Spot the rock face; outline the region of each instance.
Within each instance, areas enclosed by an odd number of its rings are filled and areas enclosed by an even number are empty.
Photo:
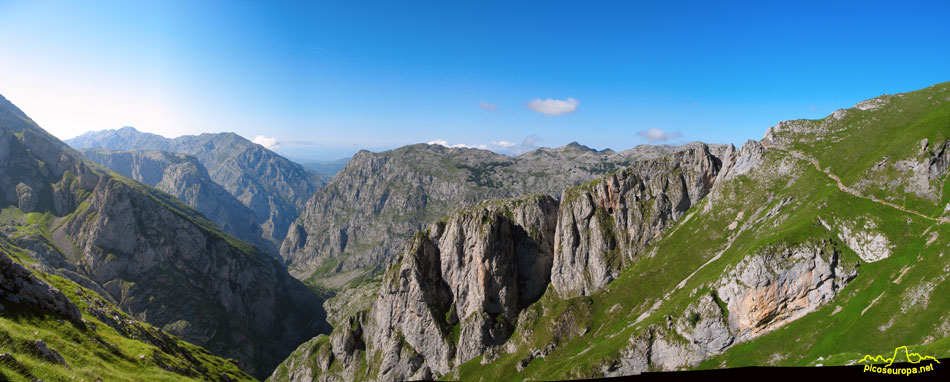
[[[268,381],[307,382],[334,380],[326,377],[320,379],[317,377],[328,371],[331,365],[335,360],[332,348],[326,335],[321,335],[310,340],[301,345],[284,362],[268,379]]]
[[[44,243],[54,249],[40,259],[47,268],[79,283],[101,289],[124,310],[138,319],[154,325],[220,355],[237,359],[245,369],[258,376],[265,375],[300,343],[327,329],[320,300],[304,285],[291,277],[281,265],[259,250],[222,232],[198,213],[171,196],[131,180],[114,177],[86,163],[80,154],[41,129],[7,100],[0,98],[0,185],[0,208],[19,206],[20,198],[15,190],[28,186],[35,197],[35,211],[49,215],[57,223],[47,226],[53,243]]]
[[[78,212],[62,228],[80,250],[79,268],[107,291],[124,311],[211,351],[241,360],[244,368],[254,375],[268,371],[281,360],[279,353],[288,354],[298,343],[320,332],[323,315],[319,300],[304,286],[289,276],[279,265],[251,247],[235,247],[226,238],[210,232],[171,209],[163,208],[147,195],[113,179],[103,178],[88,199],[89,208]]]
[[[49,348],[45,342],[41,340],[37,340],[32,344],[33,350],[36,354],[45,360],[57,364],[62,365],[69,368],[69,366],[64,358],[58,352],[54,350]]]
[[[446,373],[452,367],[478,356],[489,347],[503,344],[511,334],[520,311],[541,297],[548,285],[553,257],[553,240],[558,202],[550,196],[536,195],[515,199],[486,202],[468,207],[418,233],[410,240],[400,261],[385,275],[376,301],[368,312],[351,317],[334,331],[329,340],[333,362],[342,362],[342,377],[359,379],[398,380],[428,378]],[[378,374],[355,376],[358,364],[378,360],[370,370]],[[274,375],[273,380],[295,380],[286,374]],[[310,345],[309,355],[324,354]],[[293,371],[295,376],[311,372]],[[299,356],[294,362],[302,364]]]
[[[723,155],[719,156],[722,160],[722,174],[720,174],[720,180],[728,180],[747,173],[761,163],[766,149],[762,144],[756,141],[750,140],[744,144],[740,150],[736,150],[734,146],[730,146]]]
[[[828,241],[790,246],[774,245],[748,257],[723,274],[711,293],[704,294],[685,308],[680,316],[674,319],[667,315],[667,326],[653,325],[630,338],[629,345],[621,351],[620,356],[603,370],[605,376],[614,376],[638,374],[652,370],[676,370],[683,367],[694,367],[707,358],[724,351],[735,344],[748,341],[776,329],[813,311],[832,300],[857,274],[857,265],[841,265],[838,251]]]
[[[57,289],[45,282],[36,278],[30,271],[12,259],[5,249],[0,248],[0,298],[5,304],[23,305],[44,312],[51,312],[62,316],[75,322],[79,322],[81,317],[78,307]]]
[[[85,157],[111,170],[130,178],[171,194],[189,206],[197,210],[223,230],[246,242],[253,244],[271,254],[277,254],[275,243],[264,236],[262,228],[265,222],[258,219],[254,212],[212,180],[204,166],[194,156],[157,151],[114,151],[103,149],[86,149],[81,151]]]
[[[553,253],[553,237],[558,202],[547,195],[502,202],[477,205],[471,210],[454,215],[445,222],[435,223],[429,231],[413,238],[401,264],[385,277],[378,299],[370,313],[370,352],[382,352],[381,379],[406,379],[419,372],[445,374],[451,366],[462,363],[480,354],[488,347],[503,344],[511,334],[519,312],[542,295],[548,284]],[[421,362],[400,356],[406,347],[421,358]]]
[[[895,170],[907,174],[901,184],[905,192],[914,194],[918,196],[935,202],[939,201],[942,193],[941,180],[950,165],[950,140],[942,142],[936,142],[931,148],[928,139],[923,139],[920,143],[920,151],[913,157],[897,161],[891,166]]]
[[[722,164],[704,145],[676,153],[654,160],[639,162],[621,171],[580,187],[565,190],[562,199],[555,244],[554,268],[552,272],[552,284],[561,296],[587,295],[602,288],[620,273],[644,249],[684,215],[686,211],[710,191]]]
[[[863,260],[870,263],[889,257],[893,246],[884,234],[878,230],[873,220],[865,218],[863,224],[858,224],[846,221],[842,222],[835,221],[838,232],[838,237]]]
[[[393,380],[424,379],[445,375],[454,367],[487,352],[494,354],[510,339],[521,312],[544,294],[550,284],[562,295],[588,294],[604,286],[646,247],[710,191],[722,164],[705,145],[696,145],[661,158],[638,162],[620,171],[563,192],[562,203],[545,194],[512,199],[483,202],[461,210],[415,234],[406,245],[403,256],[385,275],[376,300],[370,309],[341,323],[327,340],[316,340],[284,363],[306,368],[273,374],[273,381],[291,380],[302,375],[328,378]],[[731,342],[731,337],[722,339],[719,330],[728,326],[711,315],[694,337],[710,343],[709,350]],[[542,356],[553,349],[540,349],[537,356]],[[732,148],[732,160],[739,154]],[[720,153],[731,152],[722,146]],[[325,353],[332,349],[332,358]]]
[[[703,354],[717,354],[733,344],[735,337],[730,331],[729,324],[718,303],[716,293],[703,294],[699,299],[688,306],[685,311],[684,319],[678,320],[676,326],[676,331],[693,344],[697,345]]]
[[[679,147],[663,146],[644,146],[618,153],[610,150],[598,151],[575,143],[556,149],[540,148],[517,157],[512,157],[483,150],[457,148],[420,144],[376,154],[365,151],[356,154],[325,188],[314,195],[307,203],[302,215],[290,229],[280,253],[296,276],[306,277],[319,267],[322,271],[316,276],[335,287],[363,272],[385,268],[396,258],[405,242],[415,232],[451,212],[457,205],[537,193],[559,196],[564,188],[580,184],[639,160],[653,158],[698,145],[693,144]]]
[[[744,342],[775,329],[812,311],[834,298],[841,289],[857,275],[857,266],[840,264],[838,251],[827,242],[792,247],[782,246],[764,249],[761,254],[749,257],[724,274],[717,287],[718,295],[728,305],[730,330],[734,333],[738,342]]]
[[[217,183],[254,213],[265,240],[272,243],[266,247],[279,248],[286,235],[289,226],[299,215],[306,201],[327,182],[328,177],[310,171],[259,145],[253,143],[234,133],[203,134],[196,136],[183,136],[171,139],[152,134],[140,132],[130,127],[87,133],[66,142],[78,149],[101,148],[111,150],[154,150],[192,155],[205,167],[212,180]]]

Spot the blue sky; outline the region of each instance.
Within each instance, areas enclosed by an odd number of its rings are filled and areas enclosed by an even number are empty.
[[[881,94],[908,91],[950,80],[950,2],[814,2],[802,1],[712,2],[554,1],[536,2],[386,1],[382,2],[106,1],[57,2],[0,0],[0,92],[56,136],[66,139],[86,131],[130,126],[168,136],[228,131],[280,145],[277,151],[301,159],[335,159],[365,148],[376,151],[413,143],[438,141],[515,152],[535,146],[561,146],[574,140],[595,148],[626,149],[642,143],[680,143],[697,140],[737,144],[760,137],[768,127],[784,119],[819,118],[835,110]]]

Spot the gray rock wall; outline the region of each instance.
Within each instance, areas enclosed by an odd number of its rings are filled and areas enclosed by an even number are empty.
[[[721,162],[709,152],[708,147],[703,146],[675,153],[659,159],[641,162],[589,184],[564,191],[555,240],[555,253],[551,283],[561,296],[587,295],[606,286],[647,246],[662,236],[663,232],[681,218],[686,211],[709,192],[720,170]]]
[[[400,265],[385,277],[380,294],[370,313],[370,353],[379,352],[383,355],[380,378],[405,379],[417,374],[444,374],[453,366],[480,355],[486,348],[504,343],[511,334],[520,311],[539,298],[548,285],[553,254],[553,238],[558,202],[549,196],[534,196],[520,199],[484,203],[465,209],[442,222],[434,223],[428,231],[414,237]],[[412,350],[409,357],[402,357],[404,347]]]

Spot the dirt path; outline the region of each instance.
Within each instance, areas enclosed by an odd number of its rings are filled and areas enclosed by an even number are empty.
[[[823,173],[836,182],[837,186],[840,190],[848,193],[856,197],[872,201],[901,211],[907,213],[913,214],[925,219],[941,224],[950,223],[950,218],[939,217],[935,218],[914,210],[908,209],[902,206],[871,196],[865,196],[855,189],[844,185],[840,178],[836,175],[827,170],[821,168],[817,159],[807,156],[800,152],[793,150],[785,150],[785,149],[767,145],[763,143],[763,146],[769,149],[774,149],[785,152],[797,159],[806,161],[812,164],[815,169]]]

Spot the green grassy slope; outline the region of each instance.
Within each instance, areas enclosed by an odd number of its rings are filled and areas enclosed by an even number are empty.
[[[63,292],[82,311],[82,322],[78,323],[53,314],[6,302],[0,312],[0,353],[9,353],[13,359],[0,359],[0,380],[29,381],[40,379],[47,381],[96,381],[142,380],[161,381],[205,380],[255,380],[240,370],[233,360],[226,360],[211,354],[206,350],[171,336],[150,325],[135,320],[92,291],[61,277],[34,270],[32,274]],[[50,362],[37,354],[32,345],[37,340],[45,341],[48,347],[61,354],[69,366]],[[14,247],[11,243],[0,238],[0,252],[23,264],[30,264],[27,252]]]
[[[857,108],[848,109],[839,119],[832,116],[819,120],[797,120],[788,122],[799,127],[799,131],[784,131],[778,134],[782,140],[793,142],[787,148],[804,152],[819,161],[820,165],[839,176],[845,185],[862,189],[872,195],[933,216],[939,215],[950,200],[950,193],[945,193],[940,197],[934,193],[933,198],[924,197],[908,191],[904,187],[887,184],[909,178],[911,173],[894,168],[893,164],[906,159],[920,159],[933,154],[934,146],[950,140],[950,83],[942,83],[917,91],[893,95],[886,95],[873,99],[880,105],[872,109],[864,110]],[[919,145],[923,139],[928,139],[930,152],[920,152]],[[883,162],[887,164],[886,168],[875,171],[875,164]]]

